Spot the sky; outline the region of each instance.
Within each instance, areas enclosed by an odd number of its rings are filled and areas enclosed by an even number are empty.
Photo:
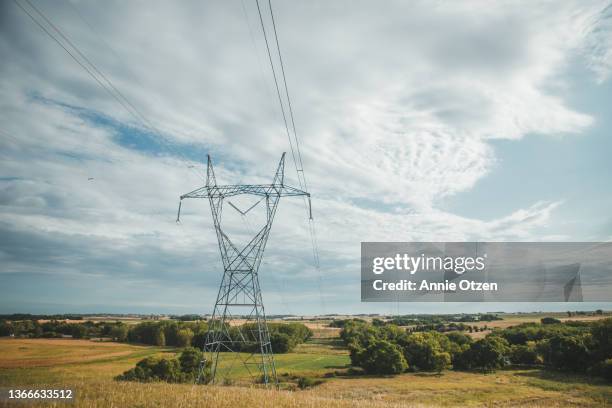
[[[360,303],[360,241],[606,241],[612,238],[611,140],[612,120],[612,6],[610,1],[451,2],[275,1],[272,5],[316,226],[321,268],[315,269],[304,201],[296,197],[281,200],[259,275],[267,314],[403,313],[610,309],[612,304]],[[286,183],[298,185],[255,1],[59,1],[21,0],[0,2],[0,313],[210,313],[223,271],[207,201],[185,200],[180,224],[175,223],[179,196],[203,185],[206,155],[211,154],[219,183],[270,183],[282,152],[287,152]],[[36,16],[35,6],[131,103],[123,107],[17,6]],[[246,220],[227,209],[227,232],[242,243],[260,220],[255,213]],[[264,23],[271,37],[268,2],[260,1]],[[281,70],[272,46],[275,70]]]

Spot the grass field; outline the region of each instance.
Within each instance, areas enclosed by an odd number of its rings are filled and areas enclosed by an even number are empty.
[[[448,371],[441,375],[412,373],[391,377],[343,376],[349,361],[347,351],[339,345],[336,338],[312,340],[300,346],[292,353],[276,356],[276,364],[279,374],[305,375],[319,377],[325,380],[322,385],[303,391],[279,391],[262,389],[254,385],[247,387],[225,386],[202,386],[156,383],[148,384],[116,382],[113,377],[130,368],[139,360],[147,356],[175,354],[175,349],[81,340],[47,339],[0,339],[0,386],[39,387],[43,386],[68,387],[76,389],[77,407],[180,407],[203,406],[236,407],[248,405],[278,407],[349,407],[442,406],[496,406],[571,407],[608,406],[612,404],[612,387],[592,378],[557,374],[538,370],[506,370],[491,374],[468,373]],[[325,373],[335,373],[339,375],[326,379]],[[237,377],[246,374],[238,370]]]

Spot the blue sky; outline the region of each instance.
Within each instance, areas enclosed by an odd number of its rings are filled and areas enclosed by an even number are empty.
[[[284,62],[318,229],[321,269],[314,269],[307,222],[301,199],[282,201],[260,272],[267,311],[272,314],[390,313],[611,308],[606,304],[362,304],[359,300],[359,250],[361,241],[607,241],[612,237],[611,138],[612,23],[610,1],[530,2],[529,7],[514,2],[320,2],[308,3],[287,1],[274,3]],[[0,4],[0,290],[0,312],[129,312],[210,313],[220,278],[220,265],[209,209],[205,202],[185,202],[182,225],[174,224],[179,196],[200,186],[206,153],[212,154],[220,183],[270,182],[281,153],[289,150],[254,2],[149,2],[145,13],[140,2],[97,2],[64,0],[54,4],[32,1],[98,67],[162,135],[153,134],[104,91],[12,2]],[[246,239],[244,220],[228,212],[227,229],[238,241]],[[293,162],[288,158],[287,181],[297,184]]]

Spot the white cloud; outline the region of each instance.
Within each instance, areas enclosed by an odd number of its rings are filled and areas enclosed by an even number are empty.
[[[542,233],[563,197],[552,203],[534,197],[533,205],[491,221],[466,218],[438,209],[440,199],[468,191],[497,163],[492,139],[519,139],[535,134],[583,133],[594,120],[587,113],[575,111],[567,101],[565,71],[576,54],[583,53],[601,82],[610,74],[610,20],[604,2],[582,2],[518,4],[412,2],[408,3],[323,5],[279,2],[276,15],[296,120],[318,224],[324,272],[332,277],[352,276],[360,240],[533,239],[547,237]],[[1,79],[0,84],[1,173],[9,178],[0,181],[0,222],[16,230],[57,236],[58,241],[69,241],[68,237],[82,237],[83,245],[98,245],[113,256],[120,250],[135,255],[125,263],[125,276],[169,281],[153,252],[145,252],[142,245],[158,248],[165,257],[187,257],[196,263],[216,256],[207,203],[188,202],[183,226],[173,225],[178,197],[202,183],[176,158],[147,155],[117,144],[115,128],[99,125],[54,101],[101,113],[122,124],[139,125],[11,3],[3,5],[4,20],[0,28]],[[149,3],[78,3],[74,4],[95,29],[94,33],[71,8],[36,3],[171,141],[193,143],[221,158],[217,174],[221,182],[270,179],[281,151],[288,148],[254,8],[247,2],[247,13],[257,47],[254,54],[241,3]],[[301,202],[282,203],[271,239],[268,265],[284,277],[307,268],[297,279],[313,276]],[[11,264],[14,270],[28,270],[28,259]],[[204,267],[212,277],[216,274],[217,262]],[[136,254],[139,249],[154,257],[146,261]],[[289,180],[295,179],[288,161]],[[206,247],[207,258],[197,254]],[[239,218],[230,228],[238,230]]]

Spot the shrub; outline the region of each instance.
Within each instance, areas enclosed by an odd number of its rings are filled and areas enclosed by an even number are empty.
[[[553,337],[543,344],[543,348],[544,362],[554,368],[562,370],[579,371],[584,371],[589,358],[589,353],[584,341],[583,337],[573,336],[558,336]]]
[[[127,340],[128,334],[128,327],[124,324],[118,324],[111,328],[110,331],[109,335],[113,340],[122,342]]]
[[[607,381],[612,382],[612,359],[607,359],[596,364],[589,370],[591,374],[601,376],[607,380]]]
[[[475,369],[483,371],[493,371],[506,365],[506,361],[505,356],[508,351],[508,344],[506,340],[497,336],[491,336],[478,340],[471,345],[469,349],[462,353],[455,364],[456,367],[462,369]]]
[[[513,364],[526,365],[534,365],[540,363],[540,360],[534,344],[529,345],[514,345],[510,348],[510,352],[509,356],[510,360]]]
[[[195,348],[190,347],[183,350],[178,359],[180,365],[181,371],[191,376],[195,379],[197,377],[201,363],[204,359],[203,353],[199,350]]]
[[[434,367],[435,371],[439,374],[440,373],[451,365],[451,355],[447,352],[436,352],[433,357],[434,363]]]
[[[590,331],[592,337],[593,347],[592,345],[594,357],[598,360],[601,361],[612,358],[612,318],[605,318],[607,319],[600,320],[594,323]]]
[[[73,338],[78,339],[84,338],[87,334],[87,329],[81,324],[72,324],[71,334]]]
[[[191,344],[192,339],[194,336],[194,334],[192,330],[188,328],[184,328],[186,329],[179,329],[176,333],[176,346],[179,347],[189,347]]]
[[[555,318],[549,317],[545,317],[541,319],[541,323],[546,325],[547,324],[557,324],[561,323],[561,321]]]
[[[360,365],[367,373],[378,374],[397,374],[403,372],[408,368],[408,364],[405,359],[399,347],[386,340],[375,340],[370,342],[367,348],[360,350],[358,358]]]
[[[324,381],[311,378],[312,377],[299,377],[297,383],[298,388],[303,389],[309,388],[323,383]]]
[[[423,332],[413,333],[403,338],[398,341],[401,347],[405,358],[412,368],[425,371],[432,371],[436,370],[436,364],[435,357],[436,353],[447,352],[451,351],[451,344],[449,339],[446,335],[431,331],[433,332]]]
[[[115,380],[126,381],[138,381],[142,382],[159,381],[163,381],[172,383],[193,382],[197,377],[199,373],[200,364],[203,359],[202,354],[199,350],[193,348],[189,348],[184,350],[178,358],[169,359],[149,357],[138,362],[135,367],[116,377]],[[208,363],[205,368],[204,376],[206,381],[209,377],[210,364]]]
[[[270,338],[272,349],[274,353],[286,353],[290,351],[293,347],[292,340],[287,334],[283,333],[272,333]]]

